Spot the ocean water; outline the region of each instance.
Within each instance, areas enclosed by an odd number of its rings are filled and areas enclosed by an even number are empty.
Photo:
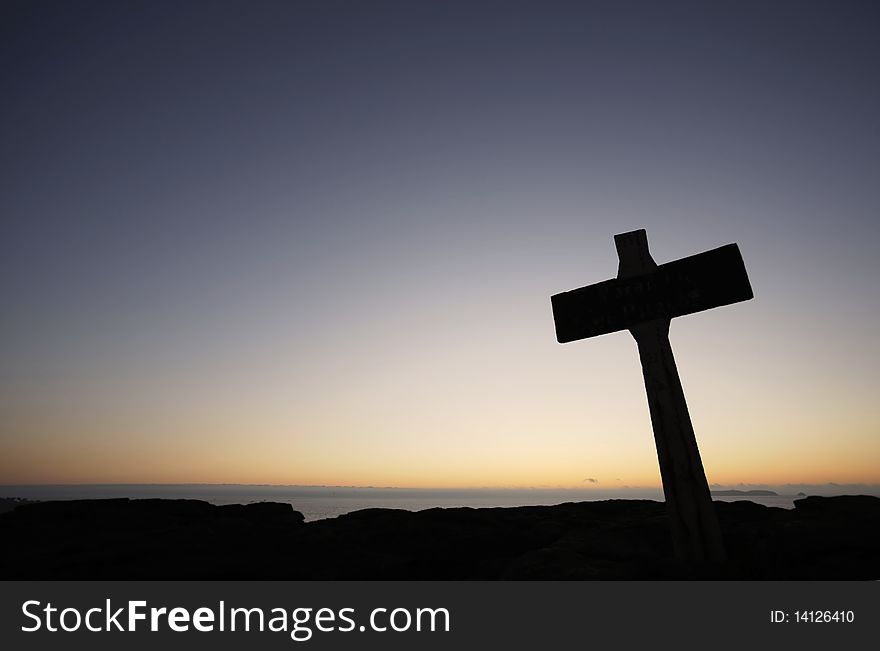
[[[40,500],[103,499],[125,497],[135,499],[155,498],[174,499],[196,499],[218,504],[244,504],[263,501],[287,502],[304,515],[307,521],[334,517],[357,510],[372,508],[389,508],[415,511],[440,507],[502,507],[550,505],[572,502],[614,499],[647,499],[663,501],[660,489],[640,488],[608,490],[596,489],[428,489],[288,486],[262,485],[162,484],[158,485],[78,485],[0,486],[0,496]],[[715,500],[730,501],[745,499],[771,507],[792,508],[797,495],[778,495],[774,496],[715,496]]]

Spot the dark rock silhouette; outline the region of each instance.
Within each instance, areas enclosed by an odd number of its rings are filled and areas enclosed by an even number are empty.
[[[668,516],[663,503],[641,500],[617,500],[531,507],[430,509],[418,512],[374,508],[308,524],[289,504],[269,503],[223,506],[192,500],[91,500],[26,504],[0,516],[0,579],[638,579],[726,578],[731,579],[880,579],[880,498],[865,496],[827,497],[811,497],[797,501],[793,510],[766,507],[747,501],[713,503],[729,552],[725,563],[698,567],[675,560],[668,534]]]
[[[18,506],[28,503],[34,503],[34,501],[23,498],[11,497],[0,498],[0,514],[11,511]]]

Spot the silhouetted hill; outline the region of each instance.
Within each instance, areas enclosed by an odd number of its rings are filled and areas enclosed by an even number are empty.
[[[711,496],[779,496],[775,491],[759,489],[753,490],[745,490],[747,491],[732,489],[734,490],[711,490]]]
[[[91,500],[24,504],[0,517],[0,578],[7,579],[509,579],[665,579],[694,578],[775,579],[880,579],[880,499],[867,496],[830,497],[811,497],[797,501],[793,510],[770,508],[746,501],[715,503],[730,559],[725,565],[697,570],[684,568],[673,560],[664,504],[641,500],[617,500],[530,507],[473,509],[469,508],[431,509],[419,512],[373,508],[307,524],[289,504],[269,503],[223,506],[192,500]]]
[[[13,498],[3,497],[0,500],[0,514],[14,510],[18,506],[28,503],[32,503],[35,501],[22,498],[12,497]]]

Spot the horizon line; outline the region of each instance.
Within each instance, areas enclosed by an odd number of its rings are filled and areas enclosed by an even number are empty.
[[[233,482],[64,482],[60,483],[0,483],[0,487],[8,488],[19,487],[67,487],[112,486],[151,487],[162,486],[225,486],[248,487],[367,489],[378,490],[423,490],[427,491],[458,490],[552,490],[575,491],[626,490],[663,490],[660,485],[631,485],[605,486],[595,483],[578,486],[514,486],[510,485],[478,486],[388,486],[341,484],[290,484]],[[880,483],[843,483],[830,481],[822,483],[804,483],[787,482],[779,484],[767,483],[747,483],[741,482],[733,484],[711,483],[709,489],[724,488],[804,487],[808,486],[830,488],[862,487],[880,489]]]

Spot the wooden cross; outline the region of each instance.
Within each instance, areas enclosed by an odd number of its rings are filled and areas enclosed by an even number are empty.
[[[671,318],[751,299],[753,294],[740,252],[735,243],[658,266],[649,252],[646,231],[642,229],[614,236],[619,262],[617,278],[552,296],[551,300],[558,342],[564,343],[627,329],[636,340],[643,372],[666,502],[671,522],[674,548],[677,558],[690,563],[716,562],[725,559],[721,534],[668,336]]]

